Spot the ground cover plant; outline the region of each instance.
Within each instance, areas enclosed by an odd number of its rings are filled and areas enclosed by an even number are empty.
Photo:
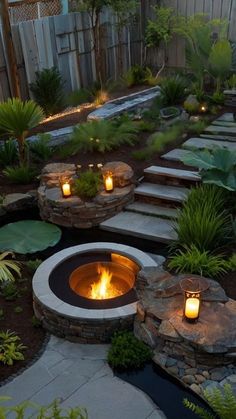
[[[96,196],[102,184],[102,181],[101,174],[97,172],[93,172],[92,170],[90,170],[80,173],[80,174],[79,178],[74,181],[73,189],[75,194],[84,199],[91,199]]]

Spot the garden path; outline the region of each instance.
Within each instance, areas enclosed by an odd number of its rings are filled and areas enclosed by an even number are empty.
[[[164,419],[165,416],[159,408],[140,390],[114,376],[112,371],[106,361],[108,345],[86,345],[69,342],[54,336],[51,336],[44,352],[40,358],[30,367],[11,381],[0,388],[0,396],[8,396],[12,397],[12,401],[6,402],[10,405],[22,402],[28,400],[45,405],[50,404],[55,398],[59,398],[62,407],[70,407],[81,406],[87,409],[89,419]]]
[[[179,207],[187,197],[190,187],[201,179],[196,171],[182,170],[167,167],[152,166],[144,170],[144,176],[142,182],[135,190],[135,200],[133,204],[127,206],[124,211],[100,224],[102,229],[117,233],[140,237],[144,239],[161,242],[170,242],[176,239],[176,235],[173,221],[176,217],[176,207]],[[179,162],[188,153],[188,149],[211,149],[215,147],[227,148],[232,151],[236,151],[236,124],[233,113],[225,113],[215,120],[206,128],[201,136],[197,138],[191,138],[182,145],[182,148],[174,149],[162,156],[162,158],[170,162]]]

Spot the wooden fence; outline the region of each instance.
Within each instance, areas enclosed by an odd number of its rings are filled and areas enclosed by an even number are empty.
[[[72,13],[67,15],[50,16],[41,19],[23,22],[12,26],[13,39],[17,56],[17,62],[20,78],[21,92],[24,99],[29,97],[29,84],[35,80],[35,72],[47,68],[57,66],[65,82],[65,91],[70,92],[80,87],[89,85],[96,77],[92,38],[89,19],[86,13]],[[147,19],[152,17],[153,13],[152,6],[157,4],[157,0],[141,0],[139,13],[137,19],[131,26],[123,29],[121,46],[122,56],[122,68],[124,72],[131,65],[143,63],[144,55],[144,42],[145,26]],[[206,13],[212,18],[225,18],[229,20],[229,31],[228,36],[231,41],[236,42],[236,0],[165,0],[161,3],[169,7],[173,7],[176,13],[187,16],[200,12]],[[105,10],[102,15],[100,23],[102,36],[101,40],[103,69],[106,78],[116,78],[118,73],[118,41],[116,19],[109,10]],[[0,31],[0,102],[10,97],[9,78],[5,52],[2,37]],[[168,48],[168,66],[173,67],[185,67],[184,45],[182,40],[175,37]],[[149,65],[156,66],[160,65],[161,58],[156,51],[149,51],[146,58]]]

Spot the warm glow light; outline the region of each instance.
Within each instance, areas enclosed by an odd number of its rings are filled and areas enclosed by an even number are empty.
[[[64,117],[70,115],[74,114],[79,113],[84,109],[94,108],[96,106],[92,103],[86,103],[81,105],[78,107],[68,108],[61,112],[57,114],[55,114],[43,119],[43,121],[41,121],[39,125],[49,122],[56,119]]]
[[[71,188],[69,183],[63,183],[62,185],[62,189],[63,195],[64,197],[68,197],[71,196]]]
[[[112,173],[106,173],[104,176],[104,184],[106,192],[112,192],[114,187],[113,180],[113,178]]]
[[[104,267],[100,265],[98,267],[98,273],[100,276],[99,281],[92,284],[91,285],[91,294],[90,298],[99,300],[117,297],[117,296],[122,294],[122,292],[112,285],[111,281],[112,279],[112,274],[109,270]]]
[[[198,298],[187,298],[185,304],[185,317],[192,320],[197,319],[199,315],[200,301]]]

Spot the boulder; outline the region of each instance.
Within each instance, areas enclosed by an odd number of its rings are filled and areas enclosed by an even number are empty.
[[[6,212],[11,212],[16,211],[23,210],[27,208],[32,207],[35,201],[35,199],[32,195],[25,193],[27,194],[21,193],[13,193],[5,196],[3,200],[2,207]]]
[[[115,161],[113,162],[109,162],[105,164],[102,168],[102,172],[103,176],[106,172],[112,172],[113,174],[114,186],[117,187],[123,187],[131,184],[134,173],[131,167],[127,164],[123,162],[119,161]]]

